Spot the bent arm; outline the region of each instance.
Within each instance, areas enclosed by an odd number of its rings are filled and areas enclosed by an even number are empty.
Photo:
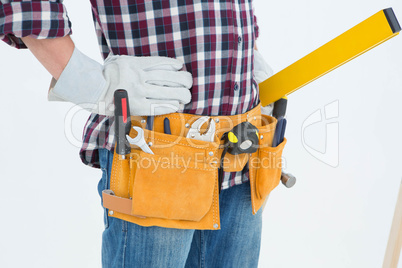
[[[75,46],[69,36],[71,33],[71,23],[68,17],[67,12],[62,0],[32,1],[6,0],[0,0],[0,39],[9,45],[18,48],[29,48],[44,66],[55,78],[59,77],[61,72],[66,65]]]
[[[67,64],[73,53],[75,47],[73,42],[70,36],[66,36],[52,39],[36,39],[28,36],[26,37],[22,37],[21,39],[33,54],[53,77],[58,80],[62,72]]]

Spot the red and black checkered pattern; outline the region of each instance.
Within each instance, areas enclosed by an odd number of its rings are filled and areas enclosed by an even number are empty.
[[[18,48],[27,48],[20,38],[30,35],[37,38],[51,38],[62,37],[71,33],[71,22],[70,22],[65,8],[61,1],[14,1],[0,0],[0,39],[12,46]]]
[[[101,53],[105,59],[109,54],[120,55],[147,56],[165,56],[180,59],[185,65],[184,69],[193,74],[192,101],[181,110],[181,112],[202,115],[232,115],[247,112],[259,103],[258,86],[253,77],[253,49],[259,31],[253,11],[252,0],[223,0],[217,1],[209,0],[187,1],[189,0],[166,1],[91,0],[93,17]],[[16,36],[24,36],[32,33],[40,38],[51,38],[65,35],[70,32],[70,25],[65,8],[60,1],[29,1],[6,3],[10,1],[0,0],[0,37],[11,45],[23,46]],[[80,154],[83,163],[99,168],[98,148],[113,149],[114,139],[112,123],[114,119],[103,116],[92,114],[85,127],[82,148]],[[247,181],[247,169],[242,172],[225,174],[223,189]]]

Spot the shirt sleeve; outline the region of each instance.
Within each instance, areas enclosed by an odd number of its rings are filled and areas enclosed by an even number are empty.
[[[254,26],[255,40],[257,40],[259,36],[259,27],[257,23],[257,18],[254,14]]]
[[[71,34],[71,23],[68,17],[66,9],[62,2],[64,0],[48,0],[50,1],[33,0],[29,1],[25,0],[17,0],[13,1],[7,0],[0,0],[0,39],[13,47],[20,48],[26,48],[26,46],[21,39],[21,37],[30,36],[39,39],[44,39],[62,37]]]

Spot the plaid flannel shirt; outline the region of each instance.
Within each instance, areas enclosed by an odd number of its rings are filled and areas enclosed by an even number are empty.
[[[195,1],[163,1],[91,0],[93,19],[101,52],[104,59],[111,53],[116,55],[151,56],[166,56],[180,59],[186,64],[184,69],[193,74],[192,101],[180,112],[202,115],[232,115],[247,112],[259,103],[258,86],[253,77],[254,45],[258,35],[258,28],[253,11],[252,0],[237,0],[215,1],[211,0]],[[0,39],[17,48],[26,48],[20,38],[29,35],[39,39],[60,37],[71,34],[71,26],[66,9],[61,0],[39,1],[30,1],[22,0],[16,1],[0,0]],[[99,168],[98,149],[105,148],[112,151],[114,146],[113,118],[95,114],[91,114],[84,128],[83,143],[80,153],[81,161],[90,166]],[[248,180],[248,166],[241,172],[225,173],[222,188],[225,189]]]

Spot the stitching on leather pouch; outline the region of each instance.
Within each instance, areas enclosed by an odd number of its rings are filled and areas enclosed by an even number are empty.
[[[170,141],[157,138],[151,138],[149,137],[147,138],[151,140],[165,142],[171,144],[175,144],[184,146],[194,148],[208,150],[204,148],[206,147],[200,147],[187,144],[186,144],[179,142],[174,142]],[[185,137],[180,137],[183,138],[187,138]],[[209,145],[208,148],[211,148]],[[216,142],[216,144],[220,144],[218,143]],[[215,143],[214,141],[213,143]]]
[[[260,114],[259,112],[258,105],[256,106],[250,110],[242,114],[222,116],[224,117],[237,116],[239,117],[241,122],[247,121],[248,117],[251,117],[256,116]],[[182,114],[182,116],[178,117],[169,116],[163,115],[156,115],[155,118],[162,117],[160,118],[165,117],[170,119],[181,120],[184,118],[186,120],[188,120],[194,117],[194,115],[190,114]],[[216,119],[220,117],[221,116],[211,116],[211,118]],[[200,117],[202,117],[202,115],[197,116]]]
[[[263,134],[268,133],[274,130],[276,128],[271,128],[266,131],[260,131],[260,129],[262,129],[261,127],[259,130],[259,132]],[[266,126],[261,126],[264,127]]]
[[[170,119],[176,119],[179,120],[184,118],[182,117],[174,117],[162,115],[158,115],[160,116],[154,116],[157,117],[166,117]],[[202,117],[201,115],[200,117]]]
[[[127,196],[130,197],[131,177],[131,173],[130,162],[128,164],[129,168],[128,169],[128,181],[127,185],[128,183],[127,192]],[[129,161],[131,160],[127,160]]]
[[[217,190],[215,189],[214,188],[213,200],[214,198],[213,209],[213,220],[212,224],[215,224],[216,210],[215,210],[217,205],[217,201],[216,194]],[[215,172],[215,188],[217,188],[217,172]],[[218,182],[218,186],[219,188],[219,184]]]
[[[173,165],[176,167],[183,168],[194,169],[198,170],[213,171],[217,169],[218,168],[213,168],[209,169],[205,168],[187,167],[176,164],[177,165]],[[160,163],[163,161],[157,160],[155,160],[155,163]],[[155,158],[150,158],[153,159]],[[208,164],[210,163],[205,163]]]
[[[121,180],[117,178],[116,180],[117,182],[117,186],[116,184],[117,189],[120,189],[120,182]],[[120,164],[121,166],[121,161],[118,161],[118,170],[121,170]],[[120,176],[122,175],[121,173]]]
[[[129,178],[128,181],[128,187],[127,191],[128,191],[127,195],[130,199],[131,198],[130,191],[131,187],[133,187],[131,178],[132,172],[131,164],[132,160],[130,155],[129,164],[129,170],[128,174]],[[134,175],[135,177],[135,174]]]
[[[249,116],[253,116],[254,114],[258,114],[258,111],[255,111],[253,114],[253,111],[252,111],[254,108],[253,109],[243,114],[231,115],[224,116],[222,117],[239,116],[240,118],[240,120],[247,119],[247,113]],[[154,117],[166,117],[170,119],[175,119],[180,120],[184,118],[185,120],[188,116],[190,120],[194,115],[185,115],[181,117],[175,117],[163,115],[159,115]],[[211,116],[211,118],[218,118],[221,116]],[[199,117],[202,117],[202,115],[199,115]]]
[[[113,164],[111,165],[113,166],[112,171],[111,185],[111,189],[115,189],[116,175],[116,166],[117,165],[119,161],[117,160],[115,161],[117,162],[116,165]]]
[[[250,179],[249,177],[250,183],[250,185],[252,193],[251,197],[252,199],[252,206],[253,212],[257,212],[255,210],[255,203],[254,198],[255,194],[254,189],[254,182],[252,178],[255,177],[253,173],[253,169],[249,168],[249,173]]]

